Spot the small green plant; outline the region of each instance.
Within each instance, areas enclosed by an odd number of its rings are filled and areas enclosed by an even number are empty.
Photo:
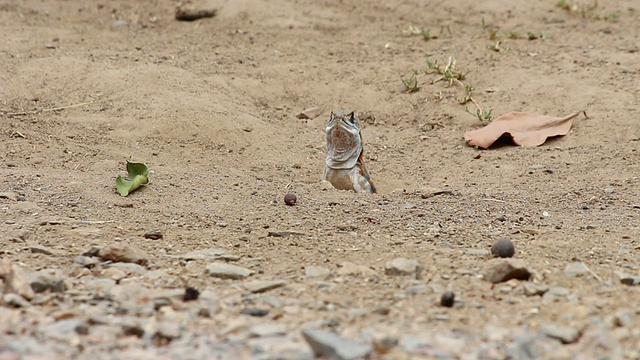
[[[510,49],[508,48],[504,48],[500,46],[501,42],[499,39],[495,44],[488,45],[487,48],[493,51],[498,52],[508,51]]]
[[[433,84],[443,80],[449,82],[449,86],[453,85],[454,81],[464,87],[464,84],[460,81],[465,79],[466,74],[456,69],[457,57],[451,55],[448,60],[447,65],[443,67],[437,61],[431,61],[430,59],[426,59],[427,69],[425,70],[425,74],[431,74],[435,73],[441,75],[441,76],[430,82]]]
[[[470,114],[476,116],[479,120],[489,122],[493,119],[491,115],[492,109],[484,110],[482,109],[472,95],[475,89],[472,85],[465,84],[464,87],[466,92],[464,97],[456,99],[461,105],[468,104],[466,103],[471,102],[476,108],[476,112],[475,114],[470,111],[465,106],[465,111]]]
[[[478,109],[477,108],[476,113],[471,112],[468,108],[465,108],[465,111],[470,114],[478,118],[480,121],[485,122],[491,122],[493,119],[492,113],[492,109],[487,109],[483,111],[483,110]]]
[[[438,77],[430,81],[432,85],[442,81],[447,83],[449,87],[456,84],[460,86],[464,89],[464,96],[455,99],[462,105],[471,102],[476,108],[476,114],[466,111],[484,121],[492,121],[491,110],[483,110],[473,96],[475,89],[472,85],[463,82],[468,72],[460,71],[457,67],[457,56],[449,56],[446,65],[442,65],[436,60],[426,59],[426,69],[418,70],[413,70],[413,74],[408,78],[401,78],[406,93],[412,93],[417,91],[421,88],[418,85],[418,76],[423,75],[439,75]],[[436,97],[441,101],[444,97],[441,91]]]
[[[585,19],[590,19],[612,21],[618,21],[619,15],[615,13],[608,13],[602,14],[597,11],[598,5],[598,1],[594,0],[593,2],[588,4],[570,3],[565,0],[560,0],[556,3],[556,7],[560,8],[564,10],[570,14],[575,14],[580,16]]]
[[[401,80],[405,88],[405,93],[411,93],[416,92],[421,88],[418,86],[418,82],[417,77],[414,69],[414,74],[413,74],[407,79],[401,76]]]
[[[541,33],[526,32],[526,36],[525,36],[518,32],[513,30],[506,33],[501,33],[499,27],[495,27],[487,24],[482,17],[482,24],[483,32],[488,33],[488,39],[493,42],[487,46],[488,49],[497,52],[501,52],[510,50],[510,48],[502,46],[505,39],[513,40],[522,39],[534,40],[539,39],[547,39],[550,37],[540,32]]]
[[[496,40],[498,36],[499,31],[499,27],[495,27],[487,24],[485,21],[484,16],[482,19],[482,25],[483,31],[487,33],[488,35],[489,40]]]
[[[606,13],[603,18],[608,21],[617,21],[619,18],[619,14],[615,13]]]
[[[421,28],[420,34],[423,38],[426,41],[430,39],[431,37],[430,32],[431,30],[427,28],[423,28],[422,30]]]
[[[542,38],[545,36],[541,33],[537,34],[530,32],[528,32],[527,35],[527,39],[529,40],[533,40],[541,38]]]
[[[430,29],[428,28],[421,28],[417,26],[413,25],[409,25],[404,31],[403,29],[403,34],[407,35],[408,36],[414,36],[412,35],[420,36],[426,41],[437,38],[437,36],[433,36]]]
[[[515,31],[511,31],[507,34],[507,38],[512,39],[519,39],[521,38],[521,34]]]

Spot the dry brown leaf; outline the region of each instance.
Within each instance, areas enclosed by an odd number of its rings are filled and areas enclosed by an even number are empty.
[[[488,125],[480,129],[471,131],[465,132],[464,137],[470,146],[477,146],[485,149],[489,147],[504,134],[509,134],[516,145],[527,146],[538,146],[544,143],[547,138],[555,136],[566,135],[569,131],[572,125],[573,119],[582,112],[587,116],[585,111],[580,111],[561,118],[542,115],[535,113],[515,112],[511,112],[501,116],[494,120]]]

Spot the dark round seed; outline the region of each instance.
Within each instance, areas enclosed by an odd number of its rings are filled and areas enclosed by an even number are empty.
[[[184,296],[183,297],[183,301],[186,301],[197,300],[200,294],[200,292],[196,289],[192,287],[187,287],[185,290]]]
[[[295,205],[297,201],[297,197],[295,194],[291,193],[287,193],[286,195],[285,193],[284,200],[285,204],[291,206]]]
[[[447,307],[451,307],[454,305],[455,299],[455,294],[450,291],[446,291],[441,297],[440,302],[441,306]]]
[[[507,258],[512,257],[515,253],[515,249],[513,243],[507,238],[501,238],[494,243],[491,248],[491,253],[496,257]]]

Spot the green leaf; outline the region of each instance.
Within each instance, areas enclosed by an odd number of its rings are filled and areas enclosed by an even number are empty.
[[[137,163],[131,162],[127,159],[127,165],[128,177],[122,178],[119,174],[116,179],[116,186],[117,190],[121,196],[126,196],[141,186],[148,183],[148,176],[149,170],[147,166],[143,163]]]

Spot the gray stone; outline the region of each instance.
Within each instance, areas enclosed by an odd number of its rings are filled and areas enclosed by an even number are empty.
[[[183,259],[188,261],[193,260],[210,260],[208,261],[219,260],[236,261],[241,258],[240,256],[228,254],[225,250],[212,248],[210,249],[203,249],[191,251],[185,254],[180,256]]]
[[[168,269],[164,268],[166,269],[162,269],[152,270],[147,272],[141,277],[144,279],[156,284],[161,282],[164,280],[172,278],[169,274]]]
[[[101,272],[101,276],[107,278],[112,279],[118,282],[128,276],[127,272],[118,268],[114,267],[108,267]]]
[[[81,254],[82,256],[93,257],[97,257],[99,253],[104,247],[102,246],[92,246],[89,250]]]
[[[252,353],[251,359],[258,360],[314,360],[314,355],[312,351],[305,343],[286,338],[281,336],[275,337],[261,337],[248,339],[248,345]],[[227,358],[232,359],[228,356],[222,356],[221,358]],[[204,356],[201,358],[211,358],[211,356]],[[241,357],[235,357],[235,358],[239,359]]]
[[[19,336],[3,344],[3,348],[22,354],[21,359],[27,358],[34,359],[48,359],[52,358],[52,353],[50,345],[42,343],[43,341],[33,336]],[[24,356],[28,354],[33,356]]]
[[[160,337],[160,338],[169,340],[170,341],[180,338],[185,330],[182,326],[178,323],[167,321],[163,321],[157,324],[156,336]]]
[[[513,359],[531,360],[551,358],[551,355],[557,355],[562,345],[559,341],[539,334],[531,334],[526,332],[517,335],[507,351],[508,358]]]
[[[82,282],[86,288],[90,289],[94,293],[97,298],[100,298],[106,294],[109,290],[113,288],[116,284],[115,280],[111,279],[103,278],[97,278],[90,276],[88,276],[81,279]]]
[[[49,290],[53,292],[60,293],[64,292],[66,289],[66,285],[65,280],[50,274],[44,272],[40,272],[32,278],[30,284],[31,288],[37,293],[41,293]]]
[[[567,264],[564,270],[563,271],[564,275],[570,277],[575,277],[582,276],[589,273],[589,271],[586,265],[581,262],[574,262]]]
[[[300,236],[304,236],[305,234],[300,232],[294,231],[269,231],[267,235],[269,237],[287,237]]]
[[[286,328],[283,324],[273,323],[266,323],[262,324],[252,325],[249,329],[250,336],[255,337],[282,336],[286,335]]]
[[[9,259],[5,258],[0,261],[0,277],[4,282],[4,293],[15,293],[28,300],[30,300],[34,297],[35,293],[31,287],[30,283],[31,281],[29,273],[23,268]]]
[[[121,263],[114,263],[110,265],[109,264],[109,268],[113,268],[118,269],[123,271],[127,274],[144,275],[147,273],[147,269],[145,267],[135,263],[119,262]]]
[[[640,285],[640,276],[637,276],[623,275],[620,280],[622,284],[633,286]]]
[[[108,325],[93,325],[89,328],[89,332],[87,335],[87,342],[94,344],[112,344],[116,342],[118,338],[122,335],[123,331],[120,327]]]
[[[428,350],[433,348],[433,344],[426,339],[421,338],[411,334],[406,334],[401,337],[400,342],[401,347],[404,352],[411,354],[423,354]]]
[[[41,246],[33,246],[29,248],[31,252],[37,254],[42,254],[52,256],[56,255],[60,255],[61,254],[57,251],[47,247]]]
[[[548,337],[559,340],[564,344],[570,344],[576,342],[579,338],[582,332],[574,328],[560,326],[552,324],[553,325],[546,325],[541,329],[541,333]]]
[[[30,237],[32,233],[28,230],[23,229],[20,229],[16,230],[12,230],[10,234],[11,238],[20,240],[25,241]]]
[[[329,268],[320,266],[310,265],[312,266],[305,266],[305,277],[310,278],[327,278],[331,275],[331,271]]]
[[[524,282],[523,285],[524,292],[526,296],[541,296],[545,294],[549,289],[548,285],[542,284],[538,284],[531,282]]]
[[[92,257],[84,256],[81,255],[76,257],[73,260],[73,262],[87,268],[92,268],[98,265],[98,260]]]
[[[120,243],[116,244],[112,244],[99,250],[98,257],[106,261],[118,262],[135,263],[142,265],[146,265],[149,259],[148,255],[141,249],[133,245],[127,244]]]
[[[386,353],[390,352],[399,345],[399,341],[400,341],[398,337],[393,335],[383,333],[375,334],[375,333],[370,335],[377,351],[379,352]]]
[[[227,279],[242,279],[250,276],[254,274],[254,271],[246,268],[221,262],[214,262],[207,267],[207,271],[208,275],[218,278]]]
[[[313,119],[317,117],[322,114],[322,109],[317,107],[310,107],[312,108],[308,108],[301,112],[295,116],[299,119]]]
[[[426,292],[427,288],[426,285],[420,284],[418,285],[416,285],[410,286],[405,289],[405,293],[410,296],[420,294]]]
[[[245,288],[253,293],[261,293],[278,288],[284,286],[287,282],[280,280],[256,280],[252,281],[248,281],[243,284]]]
[[[134,301],[138,299],[144,295],[148,295],[149,289],[145,287],[138,283],[130,283],[125,285],[115,285],[108,289],[105,295],[106,298],[116,302],[122,303],[130,301]]]
[[[149,292],[146,296],[152,299],[165,299],[170,302],[179,301],[183,301],[184,296],[186,291],[182,288],[175,288],[173,289],[154,289]]]
[[[613,318],[613,323],[615,326],[622,327],[628,327],[632,326],[635,322],[635,315],[636,315],[634,311],[627,310],[623,310],[615,314]]]
[[[391,312],[391,308],[387,306],[383,305],[375,307],[372,311],[371,309],[371,313],[379,315],[386,316]]]
[[[418,262],[416,260],[403,258],[396,258],[386,263],[385,268],[385,275],[395,276],[418,275],[421,269]]]
[[[485,249],[477,249],[472,248],[468,249],[465,249],[464,254],[468,255],[477,256],[485,256],[490,255],[490,251]]]
[[[349,262],[343,262],[338,265],[339,267],[336,273],[341,276],[349,275],[358,276],[372,276],[377,275],[376,271],[368,267],[363,265],[359,265]]]
[[[0,199],[6,199],[14,201],[17,201],[17,194],[16,194],[12,192],[0,192]]]
[[[85,237],[89,237],[95,239],[99,239],[102,235],[103,234],[102,230],[98,228],[88,227],[83,227],[73,230],[80,235]]]
[[[527,267],[524,261],[517,259],[512,259],[496,259],[489,261],[489,267],[484,271],[483,276],[484,280],[494,283],[504,282],[512,279],[525,280],[529,280],[531,276],[531,272]]]
[[[84,334],[88,333],[88,325],[86,320],[73,318],[71,319],[66,319],[55,322],[54,323],[38,327],[39,332],[46,336],[71,334],[70,333]]]
[[[8,305],[15,307],[23,308],[30,307],[31,303],[18,294],[12,293],[8,293],[3,295],[3,302]]]
[[[89,320],[91,324],[103,325],[108,326],[113,326],[119,328],[123,334],[128,335],[133,335],[138,337],[142,337],[145,333],[146,329],[141,319],[137,317],[127,316],[113,316],[100,314],[96,314],[91,316]]]
[[[373,351],[373,346],[370,344],[366,344],[346,339],[341,337],[334,333],[324,331],[315,329],[307,329],[302,331],[302,335],[313,350],[316,355],[329,359],[336,360],[346,360],[367,358]]]
[[[547,300],[551,300],[556,298],[565,297],[569,296],[571,294],[570,290],[567,289],[562,287],[552,287],[554,288],[550,288],[543,296],[543,299]]]

